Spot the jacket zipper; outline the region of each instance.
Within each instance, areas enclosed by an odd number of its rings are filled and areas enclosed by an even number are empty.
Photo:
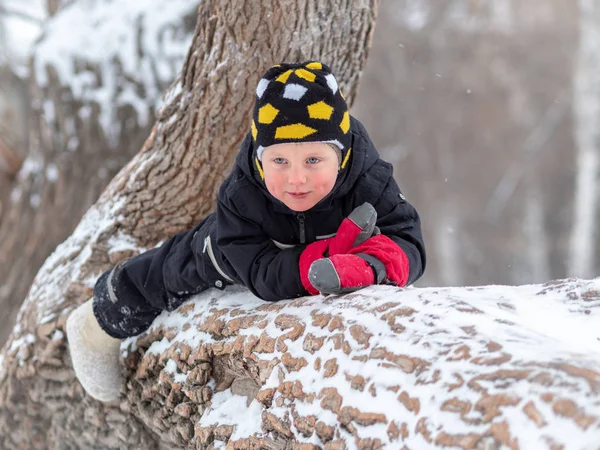
[[[297,217],[299,223],[300,231],[300,243],[303,244],[306,242],[305,223],[305,217],[304,213],[299,213],[298,212]]]

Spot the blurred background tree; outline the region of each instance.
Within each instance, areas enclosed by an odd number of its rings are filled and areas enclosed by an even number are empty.
[[[578,64],[580,18],[585,15],[578,3],[564,0],[541,2],[534,0],[382,0],[371,57],[353,113],[365,123],[383,156],[394,163],[400,186],[422,215],[428,253],[428,268],[419,286],[456,285],[513,284],[540,282],[572,275],[592,278],[598,269],[593,258],[583,267],[571,271],[580,255],[570,252],[570,238],[574,230],[574,204],[580,120],[597,122],[599,113],[575,102],[574,84],[579,72],[585,72],[598,81],[597,70]],[[598,33],[600,22],[588,16],[589,27]],[[598,55],[600,44],[597,40],[588,43]],[[595,251],[597,242],[588,238],[586,244]],[[593,191],[595,179],[582,188]],[[592,151],[597,152],[596,140]]]
[[[595,224],[597,219],[598,123],[600,112],[599,62],[600,48],[600,14],[593,1],[481,0],[382,0],[372,50],[352,113],[364,122],[383,157],[394,164],[400,187],[422,215],[429,265],[418,286],[508,284],[535,283],[569,276],[594,277],[598,270]],[[152,62],[170,55],[163,39],[184,41],[195,21],[195,1],[188,1],[192,21],[184,13],[161,33],[163,38],[151,40],[156,49],[146,55],[143,37],[138,38],[140,53],[132,52],[137,70],[126,71],[132,61],[119,61],[105,48],[89,44],[86,56],[75,58],[69,71],[53,69],[65,56],[47,54],[57,47],[48,45],[49,38],[79,1],[46,3],[39,0],[0,0],[5,25],[11,3],[43,5],[27,13],[33,23],[41,22],[42,38],[31,47],[30,72],[4,58],[0,86],[0,138],[24,162],[18,173],[0,172],[0,302],[12,310],[21,303],[37,270],[54,247],[65,239],[117,170],[142,146],[162,91],[176,75],[175,71],[158,72]],[[120,89],[107,99],[114,109],[102,109],[97,92],[103,92],[98,67],[111,62],[115,86],[135,86],[136,98],[119,98]],[[185,53],[171,52],[171,67],[180,68]],[[131,27],[139,36],[147,30],[140,15]],[[20,44],[1,37],[5,53]],[[86,8],[107,2],[82,0]],[[49,183],[57,174],[65,183]]]

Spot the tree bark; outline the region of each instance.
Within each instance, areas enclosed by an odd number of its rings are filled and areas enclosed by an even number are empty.
[[[3,211],[9,197],[10,188],[12,184],[12,181],[20,169],[23,161],[21,157],[11,148],[3,142],[1,134],[0,135],[0,215],[0,224],[2,221]]]
[[[125,342],[125,403],[135,416],[160,435],[167,448],[253,448],[332,449],[445,448],[474,449],[595,448],[600,437],[600,406],[596,401],[600,385],[599,345],[592,322],[565,346],[565,336],[574,323],[587,316],[600,317],[599,282],[562,282],[534,286],[424,289],[404,290],[380,286],[339,297],[317,297],[267,304],[251,297],[233,296],[231,292],[207,292],[177,311],[176,316],[157,320],[148,333]],[[563,331],[527,319],[528,313],[543,308],[548,322],[559,318]]]
[[[114,263],[192,225],[212,209],[217,189],[230,167],[241,140],[248,129],[256,82],[267,67],[280,61],[318,59],[331,65],[350,104],[355,96],[370,44],[377,10],[377,1],[270,1],[214,0],[201,2],[194,38],[180,76],[170,89],[150,135],[138,154],[113,180],[73,233],[46,261],[36,277],[18,316],[16,325],[3,350],[3,372],[0,380],[0,442],[3,448],[80,448],[151,448],[158,443],[159,432],[123,403],[120,408],[103,406],[83,394],[71,370],[63,331],[65,319],[73,307],[89,298],[96,277]],[[42,233],[45,226],[30,214],[21,216],[19,223],[24,219]],[[22,196],[25,211],[30,209],[31,200]],[[40,143],[48,136],[40,131],[37,139]],[[65,192],[60,198],[69,199],[75,192]]]
[[[0,172],[4,175],[9,177],[13,177],[17,174],[21,167],[23,162],[22,158],[11,148],[0,139]]]
[[[32,280],[44,261],[57,245],[69,236],[82,216],[95,201],[111,179],[139,150],[152,128],[154,121],[154,108],[164,90],[172,83],[179,67],[172,68],[170,75],[165,75],[173,53],[168,51],[166,55],[152,53],[142,43],[168,40],[163,34],[170,36],[167,45],[178,39],[188,43],[194,28],[195,20],[186,25],[186,16],[170,26],[178,31],[156,27],[144,28],[144,21],[140,19],[131,31],[140,40],[135,49],[138,65],[132,74],[118,55],[110,54],[82,56],[74,52],[68,57],[61,31],[52,33],[65,15],[73,14],[72,10],[62,9],[46,23],[47,32],[33,53],[29,94],[31,98],[28,145],[23,166],[15,179],[0,198],[4,206],[0,224],[0,302],[4,313],[0,319],[0,343],[4,343],[14,322],[16,314],[31,285]],[[54,48],[62,48],[64,53],[52,56]],[[195,13],[195,7],[191,1],[187,12]],[[107,39],[113,38],[110,33],[97,33]],[[65,67],[73,68],[71,73],[65,73]],[[102,26],[105,16],[97,20]],[[147,12],[148,16],[161,13]]]

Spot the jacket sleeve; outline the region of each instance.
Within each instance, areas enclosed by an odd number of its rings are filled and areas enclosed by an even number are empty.
[[[421,277],[425,268],[426,258],[425,250],[421,228],[420,218],[415,208],[406,200],[393,176],[392,166],[388,162],[380,161],[356,184],[353,205],[357,206],[365,202],[371,203],[377,211],[377,226],[382,234],[393,240],[405,253],[409,261],[409,274],[407,284],[411,284]]]
[[[422,235],[420,218],[415,208],[407,201],[401,192],[394,178],[390,177],[379,200],[374,205],[378,215],[377,225],[382,234],[392,239],[405,253],[409,261],[409,275],[407,284],[411,284],[421,277],[425,269],[426,259],[425,249]]]
[[[217,221],[216,230],[219,255],[228,273],[235,273],[236,280],[245,286],[256,296],[267,301],[274,301],[299,297],[309,295],[302,285],[298,267],[300,255],[306,246],[280,250],[264,232],[259,224],[248,219],[228,197],[219,195],[220,199],[217,208]]]

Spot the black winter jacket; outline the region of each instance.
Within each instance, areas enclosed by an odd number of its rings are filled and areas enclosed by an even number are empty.
[[[270,195],[252,163],[251,136],[247,136],[236,159],[236,165],[219,190],[217,210],[192,229],[178,234],[160,246],[126,261],[101,277],[95,289],[95,295],[110,295],[114,303],[126,299],[127,305],[144,303],[157,310],[171,310],[180,305],[184,299],[211,286],[221,288],[230,283],[242,284],[258,297],[268,301],[292,298],[308,295],[301,282],[298,267],[300,255],[308,243],[333,236],[344,218],[356,207],[367,201],[374,206],[378,214],[377,225],[382,233],[396,242],[405,251],[410,263],[409,283],[415,282],[422,274],[425,266],[425,254],[419,217],[416,211],[405,199],[392,175],[392,166],[380,158],[360,121],[351,118],[353,144],[350,164],[342,172],[331,193],[311,209],[302,213],[295,212]]]

